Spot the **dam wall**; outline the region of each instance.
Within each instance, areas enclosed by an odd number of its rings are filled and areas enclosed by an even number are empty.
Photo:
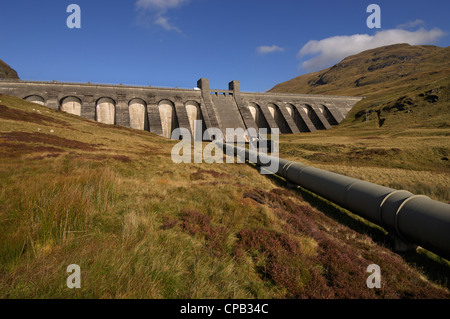
[[[240,92],[240,81],[229,82],[228,90],[209,89],[209,79],[203,78],[197,82],[197,87],[193,89],[163,88],[135,86],[82,83],[44,82],[13,80],[0,80],[0,94],[9,94],[42,105],[106,124],[118,125],[151,132],[170,139],[173,129],[186,127],[193,136],[202,136],[206,129],[217,128],[225,134],[227,128],[257,129],[264,128],[270,131],[278,128],[281,134],[289,134],[327,129],[340,123],[356,103],[362,99],[361,97],[351,97],[318,95]],[[202,125],[196,125],[196,120],[202,120]]]

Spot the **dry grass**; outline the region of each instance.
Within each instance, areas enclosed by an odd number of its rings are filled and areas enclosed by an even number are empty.
[[[307,195],[280,188],[278,180],[263,176],[250,166],[243,164],[173,164],[170,159],[170,151],[174,143],[151,134],[118,127],[100,125],[7,96],[0,96],[0,100],[10,109],[33,114],[37,108],[47,116],[68,125],[0,118],[1,153],[0,180],[0,298],[326,298],[364,298],[368,297],[421,298],[426,297],[449,298],[445,278],[429,275],[449,266],[418,254],[419,262],[411,264],[372,239],[370,227],[364,226],[364,231],[355,231],[352,222],[347,225],[339,224],[329,213],[330,207],[318,210]],[[386,271],[386,286],[378,294],[366,288],[364,266],[377,261]],[[79,264],[82,272],[82,289],[66,288],[66,267],[71,264]],[[424,271],[415,265],[424,265],[423,260],[431,262]]]
[[[446,202],[450,202],[450,165],[448,160],[450,152],[450,130],[445,128],[429,130],[407,128],[392,130],[343,128],[339,127],[326,131],[299,135],[281,136],[280,143],[280,156],[309,165],[389,187],[406,189],[414,193],[427,195],[434,199]]]

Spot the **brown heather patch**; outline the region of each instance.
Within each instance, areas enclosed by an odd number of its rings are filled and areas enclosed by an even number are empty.
[[[442,289],[436,288],[428,282],[421,279],[415,270],[409,267],[400,257],[388,250],[377,245],[366,235],[358,233],[340,224],[308,205],[296,203],[289,192],[274,190],[270,192],[255,189],[244,193],[244,199],[252,199],[269,206],[283,223],[283,228],[286,233],[282,234],[260,229],[256,230],[242,230],[238,235],[238,240],[233,253],[240,260],[246,251],[252,256],[263,278],[271,280],[287,289],[287,298],[448,298],[450,294]],[[366,280],[369,275],[366,271],[368,265],[375,263],[380,265],[382,273],[382,289],[367,289]],[[310,237],[318,244],[315,255],[301,256],[301,247],[291,236]]]
[[[165,230],[170,229],[174,227],[178,224],[179,221],[175,218],[172,218],[168,216],[164,216],[163,219],[163,226],[162,224],[161,229]]]
[[[374,136],[370,136],[368,137],[364,137],[359,139],[370,140],[381,140],[385,138]]]
[[[380,148],[355,148],[347,154],[350,156],[368,158],[370,158],[374,156],[382,156],[395,155],[400,154],[401,150],[397,148],[388,149]]]
[[[223,255],[226,251],[225,242],[228,236],[228,230],[222,226],[213,226],[209,217],[197,211],[183,210],[179,220],[175,218],[171,218],[167,216],[163,216],[163,224],[160,228],[166,230],[172,228],[179,224],[182,230],[188,233],[192,236],[198,236],[203,237],[206,241],[206,246],[210,254],[217,256]]]
[[[5,158],[14,158],[19,157],[26,154],[35,153],[49,153],[57,154],[65,152],[63,150],[58,148],[47,146],[35,146],[27,144],[21,143],[14,143],[0,142],[0,157]]]
[[[122,155],[114,155],[86,154],[75,154],[70,156],[71,159],[96,160],[101,161],[103,160],[112,159],[120,161],[124,163],[128,163],[132,161],[131,160],[128,156]]]
[[[251,199],[256,202],[264,205],[266,201],[264,197],[257,191],[258,190],[254,191],[244,192],[243,197],[243,199],[247,199],[247,198]]]
[[[37,113],[31,112],[27,112],[10,108],[4,105],[0,105],[0,118],[8,120],[21,121],[26,122],[30,122],[38,124],[44,124],[44,122],[54,124],[58,124],[64,126],[71,126],[67,122]]]
[[[31,160],[41,160],[47,158],[55,158],[60,156],[60,154],[48,154],[44,156],[39,156],[31,158]]]
[[[324,298],[332,296],[332,291],[326,284],[324,278],[320,276],[317,269],[313,266],[311,258],[302,254],[300,244],[290,236],[286,234],[263,229],[244,229],[237,234],[238,242],[234,250],[234,256],[240,261],[247,251],[252,257],[258,270],[264,279],[272,281],[277,285],[284,287],[287,291],[286,298]]]
[[[228,178],[232,177],[232,176],[226,173],[220,173],[216,171],[212,170],[208,170],[198,169],[198,171],[190,175],[191,180],[201,180],[206,179],[205,175],[209,175],[215,178]]]
[[[60,147],[76,149],[88,151],[93,151],[100,145],[96,144],[90,144],[74,140],[71,140],[54,135],[41,133],[13,132],[8,133],[4,133],[0,135],[0,138],[6,141],[10,141],[30,143],[37,143],[48,144],[53,146]]]

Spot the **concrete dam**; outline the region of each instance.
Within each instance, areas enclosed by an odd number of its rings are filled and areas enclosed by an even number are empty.
[[[197,83],[197,89],[162,88],[137,86],[51,82],[43,82],[12,80],[0,80],[0,94],[12,95],[42,105],[106,124],[118,125],[151,132],[169,139],[173,130],[177,128],[186,128],[194,137],[210,128],[217,128],[225,134],[226,128],[258,129],[265,128],[269,133],[278,127],[280,134],[289,134],[327,129],[340,123],[355,104],[363,98],[354,97],[296,94],[262,93],[254,93],[240,92],[240,81],[231,81],[227,90],[210,89],[208,79],[202,78]],[[197,119],[202,121],[201,128],[198,124]]]

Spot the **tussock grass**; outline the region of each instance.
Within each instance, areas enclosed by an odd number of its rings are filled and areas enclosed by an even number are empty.
[[[260,175],[253,167],[243,164],[172,164],[169,154],[174,143],[145,132],[101,125],[48,109],[9,96],[0,96],[9,109],[33,114],[33,108],[53,119],[64,121],[63,125],[50,120],[39,123],[0,118],[0,298],[309,298],[424,297],[449,298],[445,278],[429,275],[449,266],[420,254],[412,265],[370,237],[370,231],[355,231],[350,223],[340,224],[334,220],[327,203],[319,205],[305,194],[281,188],[280,180]],[[382,292],[377,295],[367,293],[363,268],[374,260],[392,271]],[[67,289],[67,265],[76,264],[81,268],[81,289]],[[74,142],[56,146],[61,150],[53,152],[47,148],[60,142],[63,138]],[[427,271],[419,269],[428,260]],[[409,277],[399,275],[404,270]],[[344,213],[335,207],[336,214]],[[8,142],[8,148],[1,147]]]

